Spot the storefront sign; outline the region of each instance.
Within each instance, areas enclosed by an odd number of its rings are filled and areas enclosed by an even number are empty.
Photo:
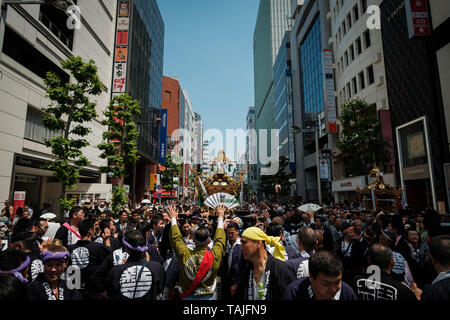
[[[427,36],[431,34],[431,28],[426,0],[405,0],[406,19],[407,21],[409,36],[410,39],[416,36]]]
[[[418,180],[429,179],[430,177],[428,164],[423,164],[425,165],[419,165],[411,167],[403,168],[403,179],[406,180]]]
[[[161,121],[160,134],[159,155],[159,164],[165,164],[166,162],[166,157],[167,127],[167,122],[168,110],[166,109],[161,109]]]
[[[14,217],[19,207],[20,208],[24,208],[25,204],[26,192],[24,191],[15,191],[14,194],[13,206],[14,208],[13,214],[11,220],[12,222],[14,219]]]
[[[323,66],[324,70],[323,75],[324,105],[325,115],[327,123],[327,133],[337,133],[337,127],[336,104],[335,96],[334,73],[332,57],[332,49],[323,49]]]
[[[343,192],[356,191],[357,187],[362,188],[366,185],[366,177],[364,176],[357,176],[359,177],[354,177],[340,180],[336,180],[332,182],[332,192]]]
[[[184,186],[187,187],[188,187],[188,183],[189,171],[189,164],[185,164],[184,169]]]
[[[118,95],[125,93],[127,89],[127,73],[128,53],[130,34],[130,12],[131,2],[123,0],[119,2],[117,10],[116,25],[115,53],[114,57],[113,76],[112,83],[111,98]]]

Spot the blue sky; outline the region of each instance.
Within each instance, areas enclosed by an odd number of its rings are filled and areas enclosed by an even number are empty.
[[[201,115],[205,129],[216,128],[222,131],[225,137],[225,129],[245,128],[245,119],[249,106],[253,106],[254,101],[253,80],[253,33],[257,15],[259,0],[157,0],[165,25],[164,75],[178,77],[183,89],[187,90],[194,110]]]

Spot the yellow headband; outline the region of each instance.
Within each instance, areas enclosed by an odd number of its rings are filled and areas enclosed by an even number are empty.
[[[283,245],[281,244],[280,239],[282,238],[278,237],[267,236],[260,228],[256,227],[251,227],[246,229],[243,233],[241,237],[246,238],[252,240],[261,241],[265,241],[266,245],[274,245],[275,247],[273,256],[278,259],[284,261],[285,259],[285,249]]]

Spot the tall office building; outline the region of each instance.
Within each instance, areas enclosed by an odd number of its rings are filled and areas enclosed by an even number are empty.
[[[203,160],[203,125],[201,117],[198,113],[194,112],[194,155],[193,159],[194,159],[193,167],[199,172],[201,171]]]
[[[2,10],[7,10],[6,27],[0,66],[0,144],[0,199],[12,199],[14,191],[25,191],[25,202],[37,212],[42,203],[50,203],[53,210],[58,211],[61,185],[53,176],[53,172],[41,169],[42,165],[52,158],[51,150],[44,145],[43,138],[52,138],[57,134],[46,129],[42,124],[43,108],[47,108],[51,102],[47,99],[43,79],[48,71],[52,71],[60,77],[63,82],[70,82],[70,75],[61,68],[60,61],[68,59],[73,56],[80,56],[85,60],[93,59],[98,69],[98,74],[107,91],[95,99],[98,118],[89,124],[92,131],[87,138],[91,145],[83,149],[83,153],[91,163],[80,171],[80,182],[75,189],[67,192],[67,197],[79,199],[79,204],[83,200],[95,200],[106,199],[111,196],[111,185],[106,184],[106,175],[100,173],[99,168],[108,164],[99,157],[100,153],[96,146],[102,142],[102,133],[108,129],[100,123],[104,118],[102,111],[109,104],[114,51],[115,14],[117,1],[111,0],[102,1],[77,1],[81,11],[80,29],[68,29],[67,24],[67,14],[48,5],[8,4]]]
[[[268,130],[267,140],[268,146],[267,154],[270,155],[271,140],[270,137],[270,130],[275,128],[274,103],[274,71],[273,69],[277,55],[285,33],[289,28],[289,17],[291,9],[291,5],[290,0],[261,0],[259,6],[257,18],[253,38],[254,76],[254,87],[256,123],[255,128],[259,134],[259,129],[264,129]],[[259,160],[258,162],[258,170],[260,169]]]
[[[358,97],[364,100],[373,107],[373,111],[381,121],[383,135],[386,141],[391,144],[391,160],[380,168],[384,173],[384,179],[386,183],[393,186],[397,185],[394,174],[395,162],[394,151],[392,141],[392,132],[387,90],[385,79],[386,75],[383,54],[383,47],[381,30],[371,30],[367,28],[367,21],[370,15],[366,13],[369,5],[380,5],[381,0],[374,0],[369,2],[365,0],[349,0],[344,2],[333,0],[329,0],[330,10],[328,17],[331,22],[331,36],[327,41],[332,45],[335,61],[336,94],[337,100],[337,113],[340,114],[341,107],[349,99]],[[356,188],[368,184],[368,176],[352,176],[345,168],[345,157],[336,149],[331,151],[334,157],[332,162],[333,180],[332,187],[333,199],[336,203],[345,200],[354,201],[357,197]]]
[[[304,200],[318,200],[319,182],[321,186],[323,198],[331,195],[331,174],[330,169],[318,179],[318,167],[317,156],[325,163],[329,163],[329,155],[335,146],[337,135],[336,114],[334,88],[334,76],[332,66],[332,49],[328,42],[331,35],[330,23],[327,18],[329,10],[329,5],[328,1],[308,0],[297,2],[297,5],[292,7],[291,17],[296,19],[290,33],[293,99],[294,126],[305,129],[318,127],[319,152],[318,156],[316,150],[315,136],[314,132],[297,132],[295,137],[297,194]]]
[[[408,1],[392,0],[381,2],[381,11],[382,37],[386,70],[386,81],[391,113],[393,136],[396,149],[396,175],[404,191],[405,199],[410,207],[424,207],[428,205],[441,212],[445,212],[449,194],[448,189],[449,176],[448,165],[450,161],[449,144],[449,125],[445,120],[450,118],[448,89],[449,69],[448,65],[450,48],[448,34],[448,29],[450,12],[448,5],[441,1]],[[412,6],[424,18],[418,21],[424,23],[422,28],[413,26]]]
[[[245,156],[246,156],[245,160],[247,165],[245,169],[247,173],[247,178],[246,180],[247,184],[251,185],[253,193],[257,193],[257,166],[256,162],[257,158],[257,146],[254,141],[251,141],[249,133],[246,138],[246,149]],[[255,124],[256,120],[255,111],[255,107],[249,107],[249,109],[246,118],[246,131],[249,132],[252,130],[255,130]]]

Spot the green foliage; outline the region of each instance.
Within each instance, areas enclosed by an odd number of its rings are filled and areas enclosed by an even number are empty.
[[[279,168],[278,172],[274,175],[261,175],[259,184],[259,188],[262,193],[267,197],[274,199],[276,198],[277,194],[274,187],[278,184],[282,185],[279,194],[280,197],[289,195],[290,188],[291,182],[290,184],[289,180],[292,176],[286,174],[286,169],[289,164],[289,159],[285,156],[281,156],[279,159]]]
[[[172,156],[169,152],[166,156],[166,165],[165,163],[166,170],[163,172],[161,172],[161,184],[165,190],[170,191],[174,189],[174,185],[173,180],[174,177],[180,177],[181,172],[182,168],[182,164],[178,164],[174,163],[172,159]]]
[[[121,186],[114,186],[113,190],[111,206],[112,211],[116,213],[121,209],[121,207],[126,205],[128,201],[128,195],[125,191],[125,189]]]
[[[54,73],[48,72],[43,80],[46,87],[47,97],[52,101],[51,105],[44,110],[43,124],[47,129],[55,131],[62,130],[63,135],[44,140],[46,146],[51,148],[54,159],[46,164],[44,168],[55,172],[54,175],[62,184],[60,208],[64,210],[70,210],[76,200],[69,200],[65,198],[65,190],[74,188],[79,181],[79,168],[89,164],[81,149],[90,145],[85,138],[91,132],[91,128],[83,126],[84,122],[89,122],[97,117],[95,102],[90,101],[90,97],[99,95],[104,91],[104,87],[97,73],[97,68],[93,60],[86,62],[80,57],[74,57],[61,62],[61,66],[70,72],[75,82],[62,83],[61,79]]]
[[[374,164],[379,166],[389,161],[390,154],[388,149],[390,145],[385,140],[382,134],[381,126],[381,122],[377,119],[376,110],[365,101],[361,99],[357,98],[348,101],[343,105],[339,119],[342,126],[342,131],[337,142],[337,147],[345,154],[345,167],[349,173],[356,176],[361,175],[366,175]]]
[[[113,97],[104,113],[106,119],[101,123],[109,128],[103,134],[104,142],[97,146],[102,152],[100,158],[108,160],[108,166],[99,168],[102,173],[112,173],[112,176],[121,179],[125,176],[125,165],[134,163],[140,158],[137,154],[137,139],[139,134],[134,119],[135,116],[140,114],[141,107],[137,101],[127,94]],[[124,195],[119,190],[123,190],[122,186],[113,193],[113,202],[119,206],[123,204]],[[119,199],[114,199],[116,194]]]

